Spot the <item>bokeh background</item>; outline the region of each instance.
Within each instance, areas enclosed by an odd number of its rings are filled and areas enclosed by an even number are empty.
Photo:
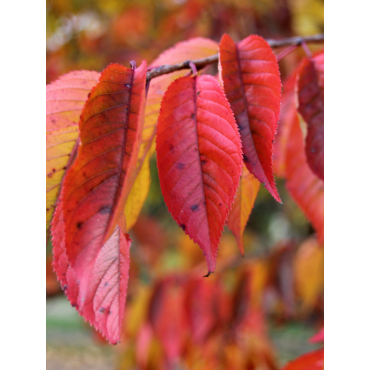
[[[151,161],[151,188],[138,222],[130,233],[132,238],[130,279],[122,341],[118,346],[107,346],[104,340],[80,318],[64,296],[51,268],[51,245],[47,251],[47,277],[46,282],[47,304],[47,366],[48,370],[81,369],[169,369],[279,369],[288,361],[319,346],[307,340],[323,326],[323,250],[316,242],[313,229],[301,211],[286,192],[283,179],[277,178],[277,186],[284,205],[277,204],[262,186],[244,234],[245,258],[241,257],[232,234],[226,227],[220,244],[217,271],[207,279],[201,278],[207,270],[201,250],[184,233],[170,217],[161,195],[154,155]],[[235,40],[240,40],[253,33],[266,38],[276,38],[323,33],[324,7],[322,0],[137,0],[133,1],[111,0],[47,0],[46,82],[50,83],[66,72],[83,69],[101,71],[110,63],[120,63],[128,66],[130,60],[151,62],[163,51],[177,43],[195,37],[206,37],[218,42],[223,34],[227,33]],[[279,62],[282,79],[286,78],[303,56],[302,50],[298,49]],[[312,52],[321,47],[312,45]]]

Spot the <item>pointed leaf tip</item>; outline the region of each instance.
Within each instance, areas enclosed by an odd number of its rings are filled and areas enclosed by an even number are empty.
[[[62,201],[59,202],[54,215],[52,232],[53,244],[53,267],[66,295],[72,306],[76,308],[80,315],[100,332],[112,345],[120,342],[122,322],[126,298],[129,269],[130,260],[129,255],[131,240],[128,235],[123,233],[118,225],[112,235],[99,251],[92,265],[82,271],[77,271],[71,264],[65,249],[64,226],[65,222],[62,212]]]
[[[222,231],[237,188],[241,172],[242,160],[240,139],[235,121],[232,112],[223,92],[214,77],[206,75],[198,77],[183,77],[176,80],[170,85],[163,98],[158,124],[157,139],[157,160],[160,183],[165,202],[172,215],[181,228],[201,247],[207,261],[209,272],[215,272],[217,251]]]
[[[220,60],[219,58],[220,71],[226,95],[230,103],[239,127],[242,144],[244,162],[249,170],[261,183],[265,183],[266,188],[277,201],[281,202],[274,180],[272,166],[272,160],[273,144],[280,112],[281,86],[279,67],[272,49],[264,39],[253,34],[236,44],[226,33],[222,38],[219,46]]]

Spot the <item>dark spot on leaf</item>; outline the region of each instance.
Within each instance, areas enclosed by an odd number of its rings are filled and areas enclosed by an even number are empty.
[[[52,119],[52,123],[55,123],[56,122],[55,119]]]
[[[181,229],[185,231],[186,227],[184,224],[180,224],[180,227],[183,228]]]
[[[53,167],[52,172],[55,172],[57,170],[54,168]]]
[[[174,148],[175,147],[171,144],[168,145],[170,150],[171,152]]]
[[[104,313],[105,311],[105,307],[104,309],[103,307],[99,309],[99,312]]]
[[[112,312],[113,311],[109,311],[108,314],[111,314]]]
[[[63,291],[68,289],[68,285],[63,285],[62,288]]]
[[[203,205],[207,204],[205,203],[207,202],[203,201]]]
[[[195,114],[193,114],[195,113],[191,114],[191,119],[194,119],[195,118]]]
[[[199,96],[200,92],[199,90],[197,93],[197,96]]]
[[[197,149],[198,148],[194,147],[194,151],[197,151]]]
[[[204,165],[207,163],[207,160],[201,160],[201,164]]]
[[[107,281],[104,285],[105,287],[108,286],[108,282]]]
[[[52,173],[49,173],[48,176],[50,178],[52,178]]]
[[[83,224],[83,222],[77,222],[76,225],[76,227],[80,230]]]
[[[244,161],[249,163],[249,161],[248,157],[244,154],[243,155],[243,159]]]
[[[102,206],[104,207],[100,208],[99,213],[102,214],[109,214],[111,211],[111,207],[109,206]]]
[[[220,208],[222,205],[222,203],[219,203]]]
[[[197,204],[195,204],[190,207],[192,211],[196,211],[199,210],[199,205]]]
[[[180,170],[184,169],[185,165],[184,163],[177,163],[176,167]]]
[[[312,148],[311,151],[312,153],[316,153],[316,149],[314,148]]]
[[[76,307],[76,304],[74,303],[71,304],[72,307]]]
[[[61,169],[66,170],[66,166]]]

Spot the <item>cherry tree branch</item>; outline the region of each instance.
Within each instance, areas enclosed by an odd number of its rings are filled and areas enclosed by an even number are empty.
[[[190,63],[193,63],[197,69],[201,69],[207,66],[218,62],[218,53],[209,57],[201,59],[193,60],[194,61],[189,60],[178,64],[172,65],[164,65],[154,68],[147,72],[147,81],[159,76],[181,70],[190,68]],[[271,47],[272,48],[277,48],[295,45],[295,46],[299,46],[303,43],[320,43],[324,41],[324,34],[318,34],[313,36],[301,37],[294,37],[277,40],[270,39],[266,40]]]

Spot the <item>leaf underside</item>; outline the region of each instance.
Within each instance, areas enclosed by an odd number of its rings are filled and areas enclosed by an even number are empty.
[[[64,291],[72,305],[85,319],[105,336],[111,344],[116,344],[120,341],[121,329],[126,297],[129,268],[129,250],[131,241],[128,235],[123,233],[118,226],[108,240],[99,251],[91,268],[84,271],[83,280],[87,283],[83,287],[77,277],[76,270],[72,267],[65,248],[64,233],[64,225],[65,221],[62,215],[61,201],[56,209],[53,220],[52,235],[54,245],[53,250],[54,257],[53,262],[53,267]]]
[[[236,239],[241,254],[244,255],[243,233],[254,205],[260,186],[259,182],[248,170],[244,164],[242,170],[242,174],[236,194],[235,200],[229,213],[227,224],[229,228],[233,233]]]
[[[272,164],[272,158],[273,144],[280,112],[281,88],[279,69],[275,56],[270,47],[264,39],[253,34],[237,44],[226,34],[222,37],[219,48],[220,56],[220,70],[226,95],[229,101],[239,128],[242,144],[244,162],[249,170],[267,189],[277,201],[282,203],[277,191],[273,175]]]
[[[198,77],[181,77],[171,84],[163,98],[156,139],[158,171],[163,196],[169,210],[178,224],[201,248],[204,254],[208,265],[209,273],[215,270],[217,250],[222,231],[239,182],[241,172],[242,160],[240,140],[236,124],[229,105],[217,81],[212,76],[207,75]]]
[[[304,148],[303,135],[298,121],[293,123],[289,137],[286,156],[286,188],[292,197],[302,210],[317,232],[320,243],[324,242],[324,182],[315,175],[307,163]]]
[[[46,229],[48,229],[50,224],[62,179],[73,148],[78,137],[79,131],[78,126],[79,118],[90,91],[98,82],[100,74],[92,71],[74,71],[61,76],[58,80],[46,86],[46,208]]]
[[[307,132],[305,149],[306,153],[307,161],[312,170],[320,179],[324,180],[324,53],[322,52],[311,58],[306,58],[301,64],[297,78],[298,102],[298,110],[304,120],[307,124]]]
[[[117,64],[109,65],[102,73],[98,84],[92,91],[82,113],[80,123],[80,136],[81,140],[76,160],[68,171],[63,184],[62,196],[63,200],[61,204],[65,221],[65,246],[69,258],[77,273],[83,275],[86,269],[93,265],[94,260],[103,244],[108,240],[123,216],[124,206],[133,183],[136,170],[136,162],[140,145],[145,95],[146,65],[144,61],[139,68],[133,70]]]

